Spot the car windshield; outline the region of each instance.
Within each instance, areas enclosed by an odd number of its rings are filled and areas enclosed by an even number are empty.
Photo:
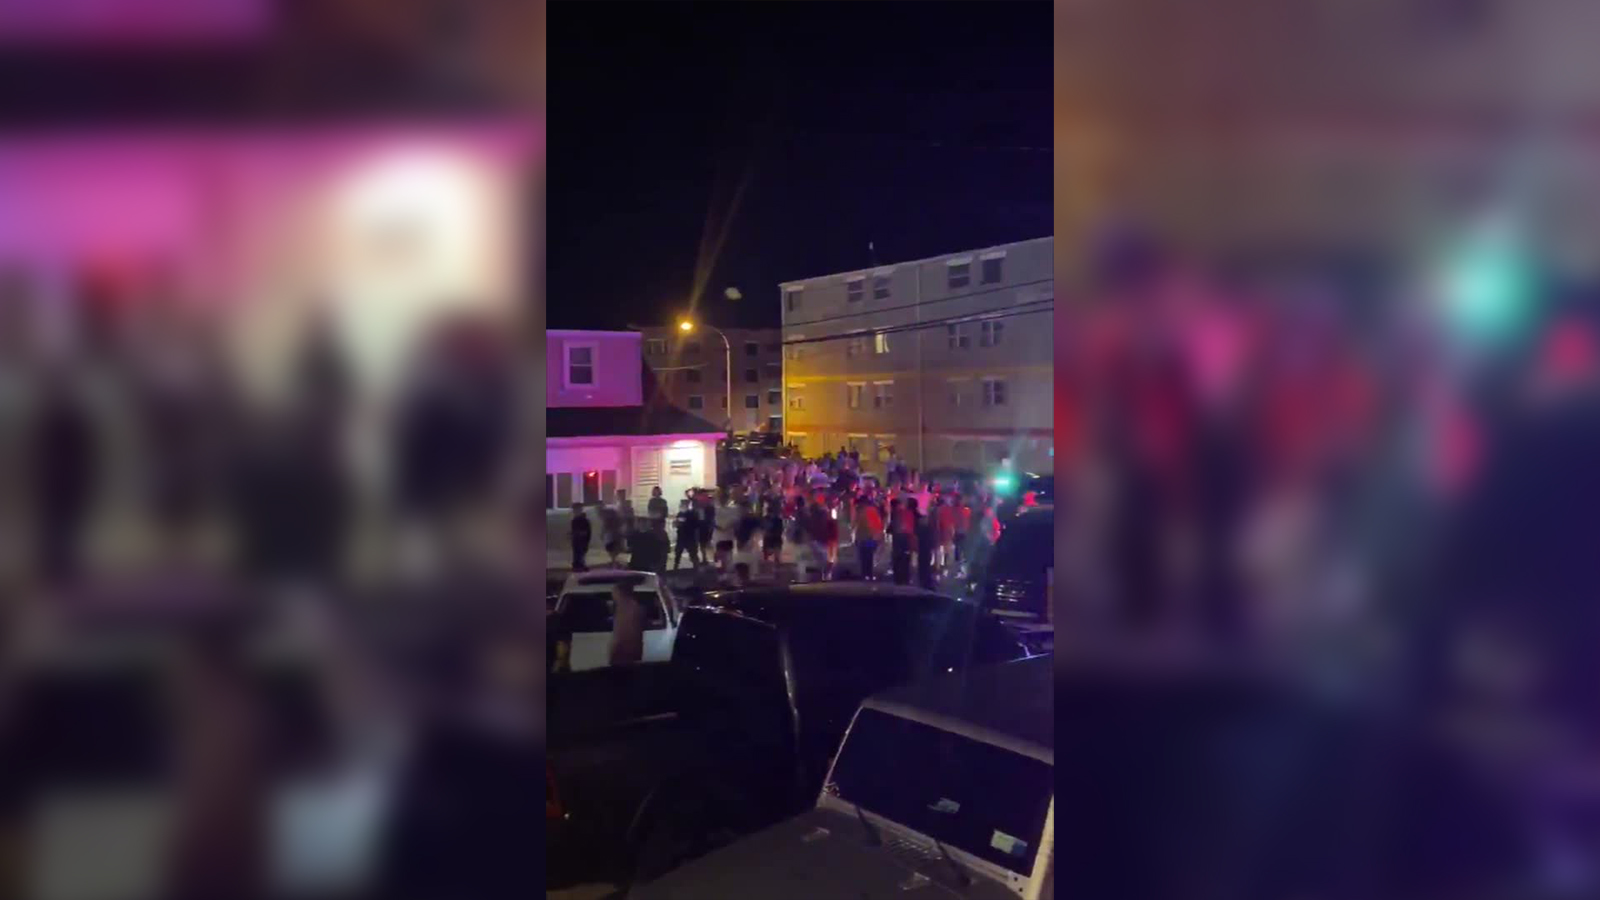
[[[725,735],[733,746],[765,745],[771,741],[783,739],[791,730],[787,687],[784,677],[777,633],[772,626],[749,618],[693,609],[685,614],[673,648],[672,665],[682,684],[682,711],[712,735]]]
[[[861,709],[840,752],[825,792],[883,817],[1022,876],[1030,876],[1042,836],[1053,787],[1053,767],[1038,759],[879,710]]]
[[[563,623],[574,633],[610,632],[613,628],[615,600],[611,590],[593,590],[566,594],[562,614]],[[664,627],[665,619],[659,596],[653,591],[645,589],[635,589],[633,595],[647,612],[646,629]]]

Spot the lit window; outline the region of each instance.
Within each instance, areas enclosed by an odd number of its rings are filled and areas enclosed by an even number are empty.
[[[846,356],[851,358],[861,355],[865,355],[869,347],[867,335],[860,333],[856,333],[847,339],[846,350]]]
[[[787,312],[795,312],[800,308],[802,299],[802,288],[791,288],[784,291],[785,301],[785,307]]]
[[[874,337],[874,349],[876,354],[885,354],[890,351],[889,338],[889,334],[882,332],[877,332]]]
[[[657,356],[665,355],[667,352],[667,342],[663,339],[649,339],[646,343],[646,353],[650,355]]]

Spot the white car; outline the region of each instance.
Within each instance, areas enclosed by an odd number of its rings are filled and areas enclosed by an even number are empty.
[[[568,667],[572,672],[608,666],[614,611],[613,588],[620,582],[638,582],[633,589],[635,596],[644,601],[647,617],[643,645],[643,662],[664,662],[670,658],[679,623],[680,611],[674,597],[655,573],[610,569],[571,574],[565,583],[550,615],[562,623],[572,634]]]

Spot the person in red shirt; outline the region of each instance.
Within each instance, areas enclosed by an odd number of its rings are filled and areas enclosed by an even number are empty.
[[[963,563],[966,557],[968,536],[971,532],[973,510],[970,503],[965,496],[958,494],[955,499],[955,520],[954,547],[955,561],[958,566]]]
[[[873,580],[875,574],[874,561],[877,549],[884,537],[884,522],[876,503],[864,501],[856,504],[855,511],[855,545],[862,579]]]
[[[938,542],[935,552],[935,565],[941,570],[947,570],[955,561],[954,551],[958,521],[958,515],[955,496],[945,495],[940,498],[935,514]]]

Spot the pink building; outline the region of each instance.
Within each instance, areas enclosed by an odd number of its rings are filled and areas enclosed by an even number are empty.
[[[575,503],[615,502],[617,490],[624,490],[641,513],[653,487],[660,487],[674,510],[688,488],[716,486],[716,442],[724,435],[714,424],[665,403],[642,363],[641,334],[634,332],[588,331],[548,331],[547,336],[547,404],[546,503],[550,509],[564,509]]]

